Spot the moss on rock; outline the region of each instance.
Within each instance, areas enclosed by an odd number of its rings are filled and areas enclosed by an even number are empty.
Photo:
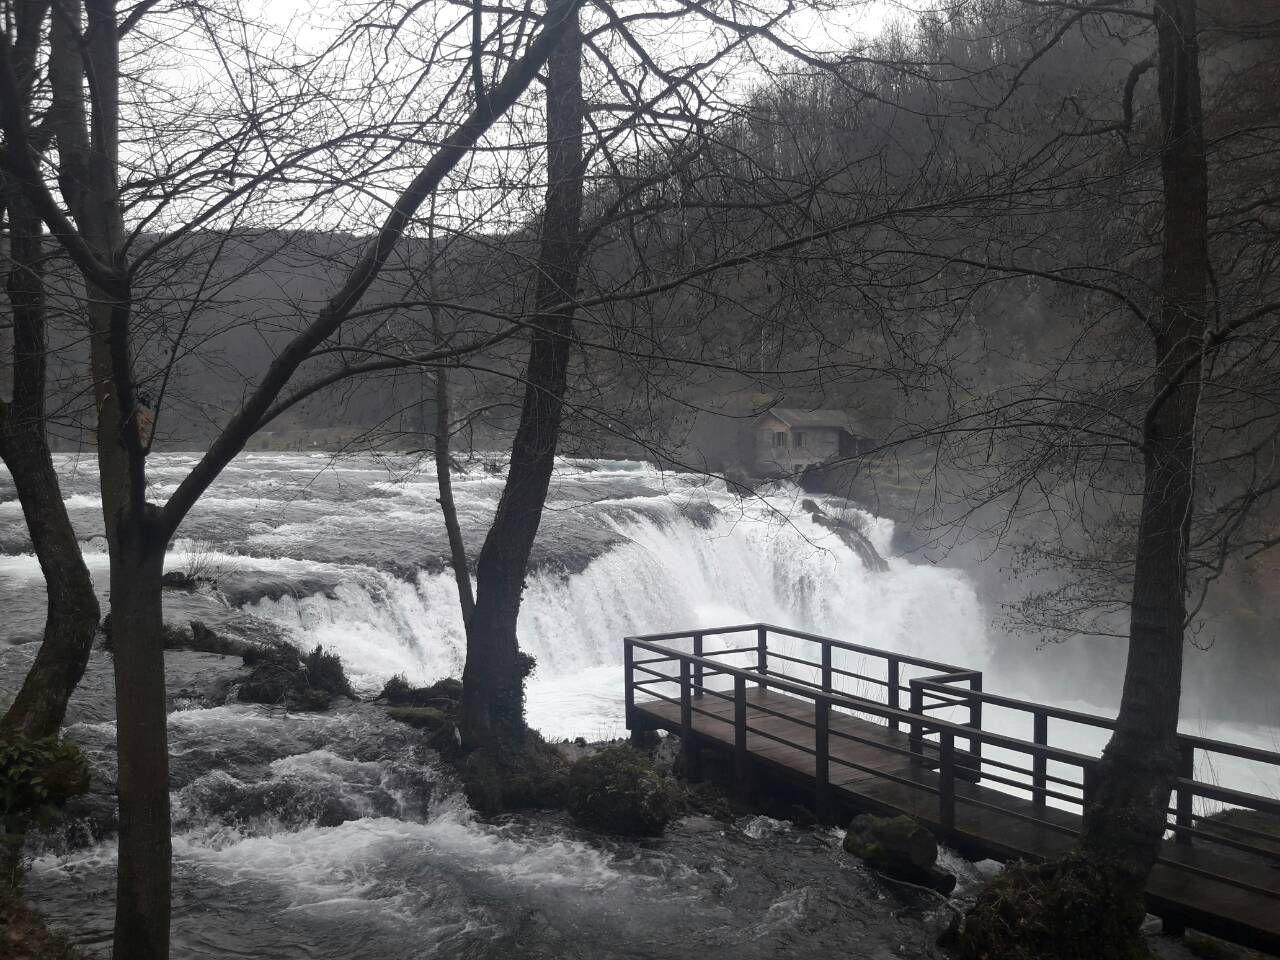
[[[683,792],[676,782],[658,772],[650,759],[628,746],[620,745],[607,748],[574,764],[570,770],[565,785],[566,806],[576,822],[585,827],[605,833],[635,836],[660,836],[670,822],[680,815],[685,805]]]
[[[847,829],[843,844],[845,851],[863,860],[869,867],[893,878],[928,887],[944,894],[951,894],[956,884],[955,876],[937,867],[938,845],[932,833],[907,815],[887,818],[864,814],[854,818]]]
[[[468,801],[482,816],[527,809],[554,808],[561,806],[564,800],[566,763],[560,753],[548,744],[535,731],[527,731],[519,742],[497,741],[469,753],[457,766]]]
[[[412,687],[402,675],[394,675],[384,686],[379,698],[394,707],[432,707],[455,712],[462,699],[462,686],[459,680],[452,678],[445,678],[425,687]]]
[[[1145,912],[1141,896],[1132,894],[1117,879],[1117,873],[1104,864],[1076,852],[1058,861],[1037,865],[1019,862],[1010,865],[982,891],[958,930],[957,943],[962,960],[1147,960],[1151,957],[1138,931]]]
[[[237,697],[240,701],[275,705],[282,704],[294,711],[320,711],[330,708],[334,696],[352,697],[353,693],[339,657],[318,646],[304,656],[291,646],[282,644],[270,647],[257,647],[246,650],[242,655],[245,665],[251,667],[250,675],[238,685]]]

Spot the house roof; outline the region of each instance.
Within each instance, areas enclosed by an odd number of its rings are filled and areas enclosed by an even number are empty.
[[[792,428],[834,428],[843,430],[851,434],[856,434],[857,430],[849,414],[844,411],[831,409],[805,410],[775,407],[768,413]]]

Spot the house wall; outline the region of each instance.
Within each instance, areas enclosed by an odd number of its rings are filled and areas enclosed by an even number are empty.
[[[794,430],[775,417],[765,416],[756,426],[756,464],[761,467],[773,466],[788,471],[837,456],[840,452],[840,430],[833,428],[802,428]],[[785,434],[785,446],[774,446],[774,435],[779,432]],[[796,447],[796,433],[803,435],[803,446]]]

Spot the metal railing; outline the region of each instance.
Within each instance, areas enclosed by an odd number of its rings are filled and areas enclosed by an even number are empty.
[[[946,832],[955,830],[957,803],[987,809],[1061,833],[1074,834],[1078,828],[1049,815],[1048,806],[1081,813],[1095,792],[1099,758],[1052,743],[1050,721],[1111,731],[1115,720],[984,691],[980,671],[767,624],[750,624],[624,638],[627,727],[638,726],[636,694],[679,707],[679,730],[691,770],[697,765],[698,739],[695,718],[732,725],[735,771],[744,784],[750,771],[749,734],[813,755],[815,800],[821,808],[828,800],[833,766],[849,768],[937,796],[937,822]],[[1203,769],[1214,769],[1213,756],[1230,756],[1280,771],[1280,753],[1196,736],[1179,736],[1180,770],[1174,785],[1168,825],[1176,847],[1196,843],[1213,844],[1271,862],[1280,862],[1280,836],[1243,817],[1212,817],[1206,812],[1209,804],[1280,816],[1280,801],[1196,779],[1197,757],[1204,755]],[[937,776],[901,775],[832,753],[832,739],[851,741],[908,758],[913,768],[922,768]],[[983,729],[984,707],[1024,714],[1031,720],[1032,736],[1026,739]],[[1280,892],[1228,873],[1219,873],[1171,857],[1168,847],[1159,862],[1277,898]],[[759,697],[748,701],[749,686],[811,702],[811,715],[798,717],[795,710],[774,710]],[[832,727],[833,712],[846,714],[908,734],[861,735],[851,725]],[[801,741],[751,720],[780,716],[808,731]],[[1030,812],[981,790],[956,790],[958,781],[1030,798]],[[965,723],[937,716],[943,709],[964,713]],[[836,689],[841,682],[857,684],[859,692]],[[841,662],[848,654],[863,658],[862,665]],[[732,705],[732,710],[708,708],[714,701]],[[722,647],[708,650],[707,638],[717,638]],[[747,644],[730,637],[751,634]],[[818,647],[814,655],[803,655],[811,645]]]

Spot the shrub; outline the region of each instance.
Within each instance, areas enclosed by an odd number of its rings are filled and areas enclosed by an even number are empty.
[[[301,660],[306,674],[307,686],[324,691],[330,694],[350,697],[354,695],[339,656],[324,650],[319,644]]]
[[[60,805],[72,796],[86,792],[89,784],[87,764],[79,749],[69,741],[53,737],[33,739],[17,734],[6,734],[0,738],[0,815],[6,819],[26,814],[45,806]]]
[[[524,737],[518,742],[497,741],[468,754],[457,769],[468,801],[480,814],[489,815],[526,809],[559,807],[563,801],[565,760],[534,731],[526,731]]]
[[[1117,879],[1117,871],[1081,853],[1071,853],[1061,860],[1039,865],[1012,863],[981,892],[976,902],[965,918],[958,939],[963,960],[1081,960],[1146,960],[1150,957],[1137,930],[1145,911],[1141,896],[1132,894]]]
[[[452,678],[445,678],[425,687],[412,687],[402,675],[394,675],[385,685],[379,697],[394,707],[433,707],[450,712],[460,703],[462,695],[462,686],[460,681]]]
[[[565,788],[567,808],[575,820],[583,826],[605,833],[638,836],[659,836],[684,807],[683,793],[675,782],[659,773],[647,758],[628,746],[613,746],[576,762],[569,771]]]

